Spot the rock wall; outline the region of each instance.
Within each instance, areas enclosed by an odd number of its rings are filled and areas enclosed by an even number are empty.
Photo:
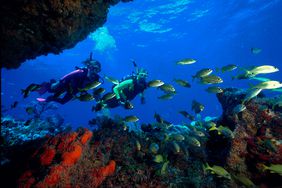
[[[256,184],[267,187],[281,187],[281,174],[267,172],[262,166],[265,165],[278,165],[282,163],[282,147],[281,143],[282,135],[282,108],[276,105],[280,99],[276,97],[270,98],[264,97],[262,94],[246,103],[246,109],[239,113],[234,115],[233,111],[234,107],[241,102],[247,93],[246,91],[234,88],[227,88],[224,93],[217,94],[218,99],[222,106],[223,114],[218,124],[227,126],[234,132],[234,137],[231,141],[231,146],[226,156],[224,156],[228,172],[239,177],[248,177],[253,180]],[[214,145],[208,149],[215,151],[212,157],[216,156],[216,152],[220,153],[215,150]],[[221,139],[221,148],[225,148],[226,143]],[[221,155],[216,157],[222,161]]]
[[[0,13],[0,41],[1,49],[0,54],[1,68],[18,68],[25,60],[34,58],[40,55],[45,55],[49,53],[59,54],[62,50],[74,47],[78,42],[86,38],[89,33],[94,31],[105,23],[107,17],[108,9],[111,5],[117,4],[120,0],[35,0],[5,0],[1,2]],[[122,0],[120,1],[127,2],[132,0]]]

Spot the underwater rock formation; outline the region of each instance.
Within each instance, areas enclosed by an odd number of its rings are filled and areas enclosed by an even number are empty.
[[[276,106],[277,98],[267,98],[262,95],[245,103],[246,109],[238,113],[234,113],[234,108],[246,96],[246,91],[233,88],[228,88],[217,96],[223,108],[223,115],[218,118],[213,118],[208,121],[197,120],[195,125],[175,125],[168,123],[155,122],[140,125],[133,123],[125,123],[122,117],[116,116],[112,118],[105,114],[96,117],[96,130],[92,132],[86,129],[81,128],[74,132],[66,132],[25,143],[21,145],[3,148],[4,154],[0,168],[0,172],[8,172],[9,178],[0,179],[0,184],[6,184],[10,182],[17,182],[19,187],[41,187],[45,185],[52,187],[198,187],[224,188],[231,187],[280,187],[282,155],[282,128],[281,109]],[[10,173],[17,168],[16,173]],[[16,157],[20,152],[21,158]]]
[[[95,153],[96,149],[95,145],[89,146],[89,142],[93,133],[86,129],[81,129],[76,132],[72,132],[58,135],[47,140],[43,146],[34,153],[31,160],[33,161],[32,165],[22,174],[18,181],[19,187],[53,187],[51,186],[60,187],[99,187],[106,177],[112,175],[116,169],[116,162],[113,160],[106,161],[106,158],[102,161],[93,160],[95,157]]]
[[[45,55],[49,53],[59,54],[62,50],[72,48],[80,41],[86,38],[89,33],[94,31],[105,23],[109,7],[119,2],[120,0],[77,0],[78,1],[66,0],[61,1],[59,0],[46,1],[40,0],[34,0],[28,1],[16,0],[10,1],[6,0],[1,2],[0,15],[0,38],[1,50],[0,55],[1,67],[10,68],[16,68],[27,59],[32,59],[40,55]],[[121,0],[121,1],[126,2],[131,0]]]
[[[282,146],[281,142],[282,138],[282,120],[281,109],[277,108],[273,105],[277,102],[277,98],[268,98],[261,95],[257,98],[246,103],[246,109],[237,114],[233,112],[234,107],[240,103],[247,93],[243,90],[232,88],[227,88],[224,93],[216,94],[223,108],[223,114],[218,124],[227,126],[234,132],[234,138],[231,140],[229,153],[226,156],[226,164],[229,172],[237,176],[243,177],[247,177],[252,180],[257,184],[264,185],[268,187],[277,187],[281,186],[281,181],[276,181],[282,178],[278,175],[280,174],[267,172],[263,167],[264,165],[268,166],[272,164],[282,164]],[[224,148],[226,142],[222,142],[221,147]],[[213,150],[212,146],[208,149]],[[214,152],[213,155],[217,155]]]

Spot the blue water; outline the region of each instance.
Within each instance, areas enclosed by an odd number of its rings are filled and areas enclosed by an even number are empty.
[[[163,118],[176,124],[189,121],[179,114],[178,110],[186,110],[192,114],[191,101],[195,99],[205,105],[205,110],[201,113],[202,117],[209,116],[221,116],[221,106],[214,94],[210,94],[205,91],[206,85],[200,85],[196,81],[192,82],[191,76],[202,68],[210,68],[214,69],[228,64],[235,64],[242,67],[247,67],[251,65],[275,65],[282,71],[282,34],[282,0],[235,0],[225,1],[201,0],[197,1],[179,0],[137,0],[129,3],[122,3],[110,8],[108,18],[104,28],[97,31],[92,35],[79,43],[72,49],[65,50],[61,54],[42,56],[24,63],[19,69],[13,70],[2,69],[1,88],[2,105],[8,107],[15,101],[20,101],[19,106],[7,113],[19,119],[28,119],[24,108],[39,95],[33,92],[26,100],[22,98],[20,90],[32,83],[39,83],[50,80],[52,78],[58,79],[73,70],[75,66],[81,66],[81,62],[89,57],[89,53],[92,51],[95,59],[99,60],[102,64],[102,70],[101,75],[105,74],[120,79],[133,71],[133,67],[130,59],[134,59],[140,67],[146,68],[149,73],[148,80],[160,79],[175,86],[178,94],[171,100],[165,101],[156,98],[163,93],[159,90],[150,87],[145,93],[146,104],[141,105],[139,96],[133,101],[135,108],[131,110],[125,110],[121,107],[110,110],[111,115],[136,115],[140,118],[140,122],[154,122],[153,116],[155,112],[161,114]],[[96,102],[88,102],[72,101],[64,105],[59,106],[58,113],[64,116],[66,122],[71,123],[73,127],[87,126],[89,120],[96,117],[95,113],[91,112],[91,108]],[[236,75],[236,71],[220,74],[223,79],[222,87],[233,87],[248,88],[250,83],[255,81],[243,80],[231,80],[231,76]],[[187,79],[193,86],[189,89],[181,87],[171,81],[175,78]],[[195,64],[184,66],[176,66],[175,62],[184,58],[193,58],[197,60]],[[282,81],[281,72],[266,75],[270,79]],[[261,53],[254,55],[250,50],[254,46],[262,49]],[[110,82],[105,82],[104,87],[109,91],[111,87]],[[266,92],[267,95],[275,95],[280,93]]]

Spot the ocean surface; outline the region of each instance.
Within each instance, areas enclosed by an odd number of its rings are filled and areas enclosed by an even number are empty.
[[[199,84],[197,80],[192,81],[192,75],[202,68],[210,68],[214,70],[228,64],[233,64],[243,68],[261,65],[273,65],[282,70],[281,60],[282,56],[282,24],[281,20],[282,14],[282,0],[231,0],[227,1],[201,0],[197,1],[187,0],[137,0],[127,3],[121,3],[110,8],[107,21],[103,27],[90,34],[86,39],[78,43],[74,48],[66,50],[57,55],[51,54],[26,61],[20,68],[13,70],[1,69],[1,108],[8,108],[16,101],[20,102],[17,107],[10,109],[4,113],[16,119],[26,120],[30,118],[24,109],[39,96],[35,91],[28,98],[24,99],[20,91],[32,83],[40,83],[54,79],[59,79],[66,74],[74,70],[75,66],[82,66],[81,62],[87,59],[91,51],[95,60],[101,61],[102,67],[101,76],[106,75],[119,79],[131,73],[134,69],[130,60],[134,59],[139,67],[145,68],[149,74],[147,80],[160,79],[175,86],[177,94],[170,100],[161,100],[156,98],[164,93],[156,88],[149,88],[145,91],[146,103],[141,105],[138,95],[133,101],[134,109],[126,110],[122,107],[107,110],[97,113],[91,111],[91,107],[95,105],[95,101],[83,102],[77,100],[71,101],[64,105],[60,105],[56,112],[62,116],[68,124],[75,128],[80,126],[87,127],[88,121],[101,113],[106,113],[113,116],[117,114],[123,117],[127,115],[135,115],[139,117],[141,123],[148,123],[154,121],[155,111],[168,121],[177,124],[189,121],[178,113],[181,109],[193,114],[191,107],[192,100],[196,100],[205,106],[200,118],[221,116],[222,110],[215,94],[206,93],[207,85]],[[224,73],[216,73],[225,81],[219,85],[223,88],[231,87],[248,88],[259,81],[252,80],[232,80],[232,76],[238,75],[240,68],[233,71]],[[181,66],[175,63],[183,58],[192,58],[198,61],[194,64]],[[176,84],[172,79],[184,79],[189,81],[191,88],[185,88]],[[281,71],[265,76],[270,79],[282,81]],[[109,92],[112,86],[110,82],[105,81],[103,86]],[[261,48],[261,52],[257,54],[251,53],[251,48]],[[277,92],[265,91],[266,96],[281,94]]]

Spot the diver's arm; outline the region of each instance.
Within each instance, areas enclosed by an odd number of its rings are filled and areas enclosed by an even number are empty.
[[[113,89],[114,94],[115,92],[116,98],[118,101],[120,98],[120,88],[117,86],[119,85],[115,86]]]
[[[113,91],[116,95],[116,99],[120,100],[118,99],[120,99],[120,95],[122,94],[122,90],[126,88],[131,86],[133,83],[133,79],[129,79],[127,80],[126,80],[120,83],[113,88]],[[125,98],[124,97],[126,98],[127,97],[123,94],[124,96],[121,97]]]

